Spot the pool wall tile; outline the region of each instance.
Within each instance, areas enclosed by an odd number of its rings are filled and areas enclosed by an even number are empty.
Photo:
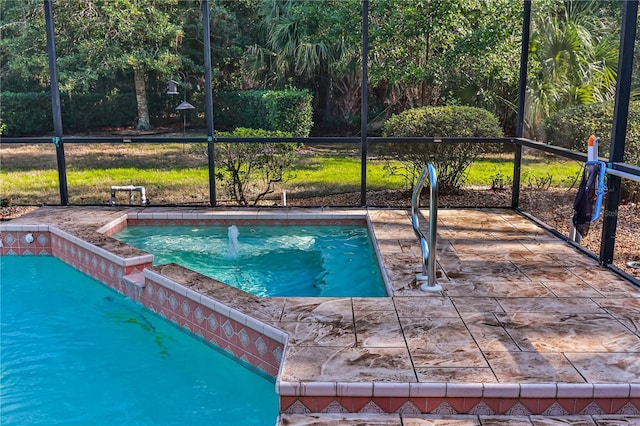
[[[187,329],[207,341],[260,369],[274,378],[278,373],[282,359],[278,354],[282,354],[284,347],[281,336],[271,330],[265,335],[265,325],[241,312],[194,291],[149,269],[145,269],[142,273],[145,279],[145,291],[139,301],[157,313]]]
[[[171,212],[167,213],[167,218],[169,220],[178,220],[178,221],[183,219],[183,215],[182,213]]]
[[[300,387],[300,382],[276,381],[276,391],[280,396],[281,399],[287,396],[298,396],[301,394]]]
[[[52,248],[51,235],[48,230],[48,226],[36,225],[0,225],[0,255],[52,255]],[[31,242],[27,242],[28,234]]]
[[[38,230],[37,225],[30,225],[18,224],[8,223],[6,224],[0,225],[0,232],[24,232],[26,233]]]
[[[248,316],[245,314],[235,309],[231,308],[229,311],[229,318],[235,321],[236,323],[244,325],[246,324]]]
[[[409,383],[396,383],[374,382],[373,385],[373,396],[376,397],[382,396],[389,397],[404,397],[408,398],[410,395],[410,390]]]
[[[630,384],[615,384],[603,383],[601,384],[595,384],[593,391],[594,391],[593,396],[595,398],[630,398]]]
[[[366,397],[373,397],[373,382],[365,383],[354,383],[338,382],[336,387],[337,391],[337,396]]]
[[[481,397],[483,392],[482,384],[478,383],[447,383],[447,387],[446,394],[447,397]]]
[[[293,396],[281,396],[280,399],[280,412],[282,413],[303,414],[307,414],[312,412],[300,402],[297,397]]]
[[[280,330],[268,324],[263,324],[263,334],[267,337],[277,342],[282,343],[287,343],[288,339],[288,335]]]
[[[300,395],[303,396],[336,396],[336,388],[337,384],[334,382],[302,382],[299,387]]]
[[[154,256],[151,254],[146,254],[148,255],[143,255],[130,257],[124,259],[125,265],[125,266],[129,267],[130,266],[138,266],[142,264],[148,264],[153,262]],[[142,273],[142,270],[138,271]]]
[[[486,398],[497,397],[517,397],[521,396],[521,389],[519,384],[515,383],[484,383],[482,391],[482,397]],[[547,392],[552,391],[555,395],[555,384],[553,389],[544,388],[544,391]]]
[[[404,414],[462,414],[485,415],[516,415],[520,416],[537,415],[593,415],[611,413],[636,415],[640,413],[638,399],[613,398],[511,398],[503,396],[490,398],[476,397],[425,397],[407,396],[404,388],[400,389],[393,383],[374,383],[378,390],[373,389],[365,383],[336,383],[335,394],[331,394],[333,383],[324,386],[320,383],[277,382],[276,389],[280,396],[281,410],[285,413],[297,413],[303,406],[315,412],[378,412]],[[380,395],[371,396],[372,391]]]
[[[199,214],[197,213],[182,213],[182,218],[180,219],[187,221],[197,220]]]

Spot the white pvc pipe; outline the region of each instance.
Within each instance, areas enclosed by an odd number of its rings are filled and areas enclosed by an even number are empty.
[[[607,168],[605,172],[609,174],[629,179],[638,182],[640,182],[640,177],[629,173],[613,169]]]
[[[133,191],[140,192],[141,201],[141,205],[146,205],[148,201],[146,197],[146,191],[144,186],[126,185],[128,186],[111,186],[111,197],[110,204],[115,206],[116,202],[115,195],[116,191],[129,191],[129,203],[132,204],[133,200]]]

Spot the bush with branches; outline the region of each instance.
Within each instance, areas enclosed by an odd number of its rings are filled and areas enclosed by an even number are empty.
[[[246,142],[242,143],[224,142],[219,142],[215,144],[216,162],[224,171],[217,175],[231,198],[242,206],[255,205],[269,194],[274,192],[277,184],[287,181],[293,175],[291,170],[297,143],[281,142]],[[250,137],[260,138],[273,137],[291,137],[291,133],[259,129],[237,128],[232,133],[220,132],[217,136]]]
[[[484,109],[464,106],[443,106],[439,107],[425,107],[407,110],[390,118],[385,123],[382,135],[390,137],[502,137],[503,133],[497,117]],[[389,164],[387,168],[392,174],[403,175],[412,187],[415,183],[423,167],[428,163],[432,163],[437,170],[439,187],[442,192],[454,192],[462,186],[467,168],[481,154],[497,148],[493,145],[479,144],[411,142],[413,143],[388,143],[382,149],[383,153],[401,162],[402,166],[393,166]]]

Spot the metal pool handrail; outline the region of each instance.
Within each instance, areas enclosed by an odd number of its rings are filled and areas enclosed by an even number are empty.
[[[423,169],[416,185],[413,190],[411,202],[412,222],[413,229],[420,243],[422,255],[422,273],[415,276],[418,283],[423,282],[420,286],[421,290],[431,292],[438,292],[442,290],[442,286],[436,284],[436,251],[437,217],[438,189],[436,170],[434,166],[429,162]],[[428,240],[419,227],[419,197],[428,176],[430,184],[429,225]]]

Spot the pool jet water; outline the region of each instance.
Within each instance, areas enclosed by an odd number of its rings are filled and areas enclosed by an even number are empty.
[[[228,227],[228,256],[232,258],[237,258],[239,254],[239,243],[238,239],[239,233],[238,227],[236,225],[232,225]]]

